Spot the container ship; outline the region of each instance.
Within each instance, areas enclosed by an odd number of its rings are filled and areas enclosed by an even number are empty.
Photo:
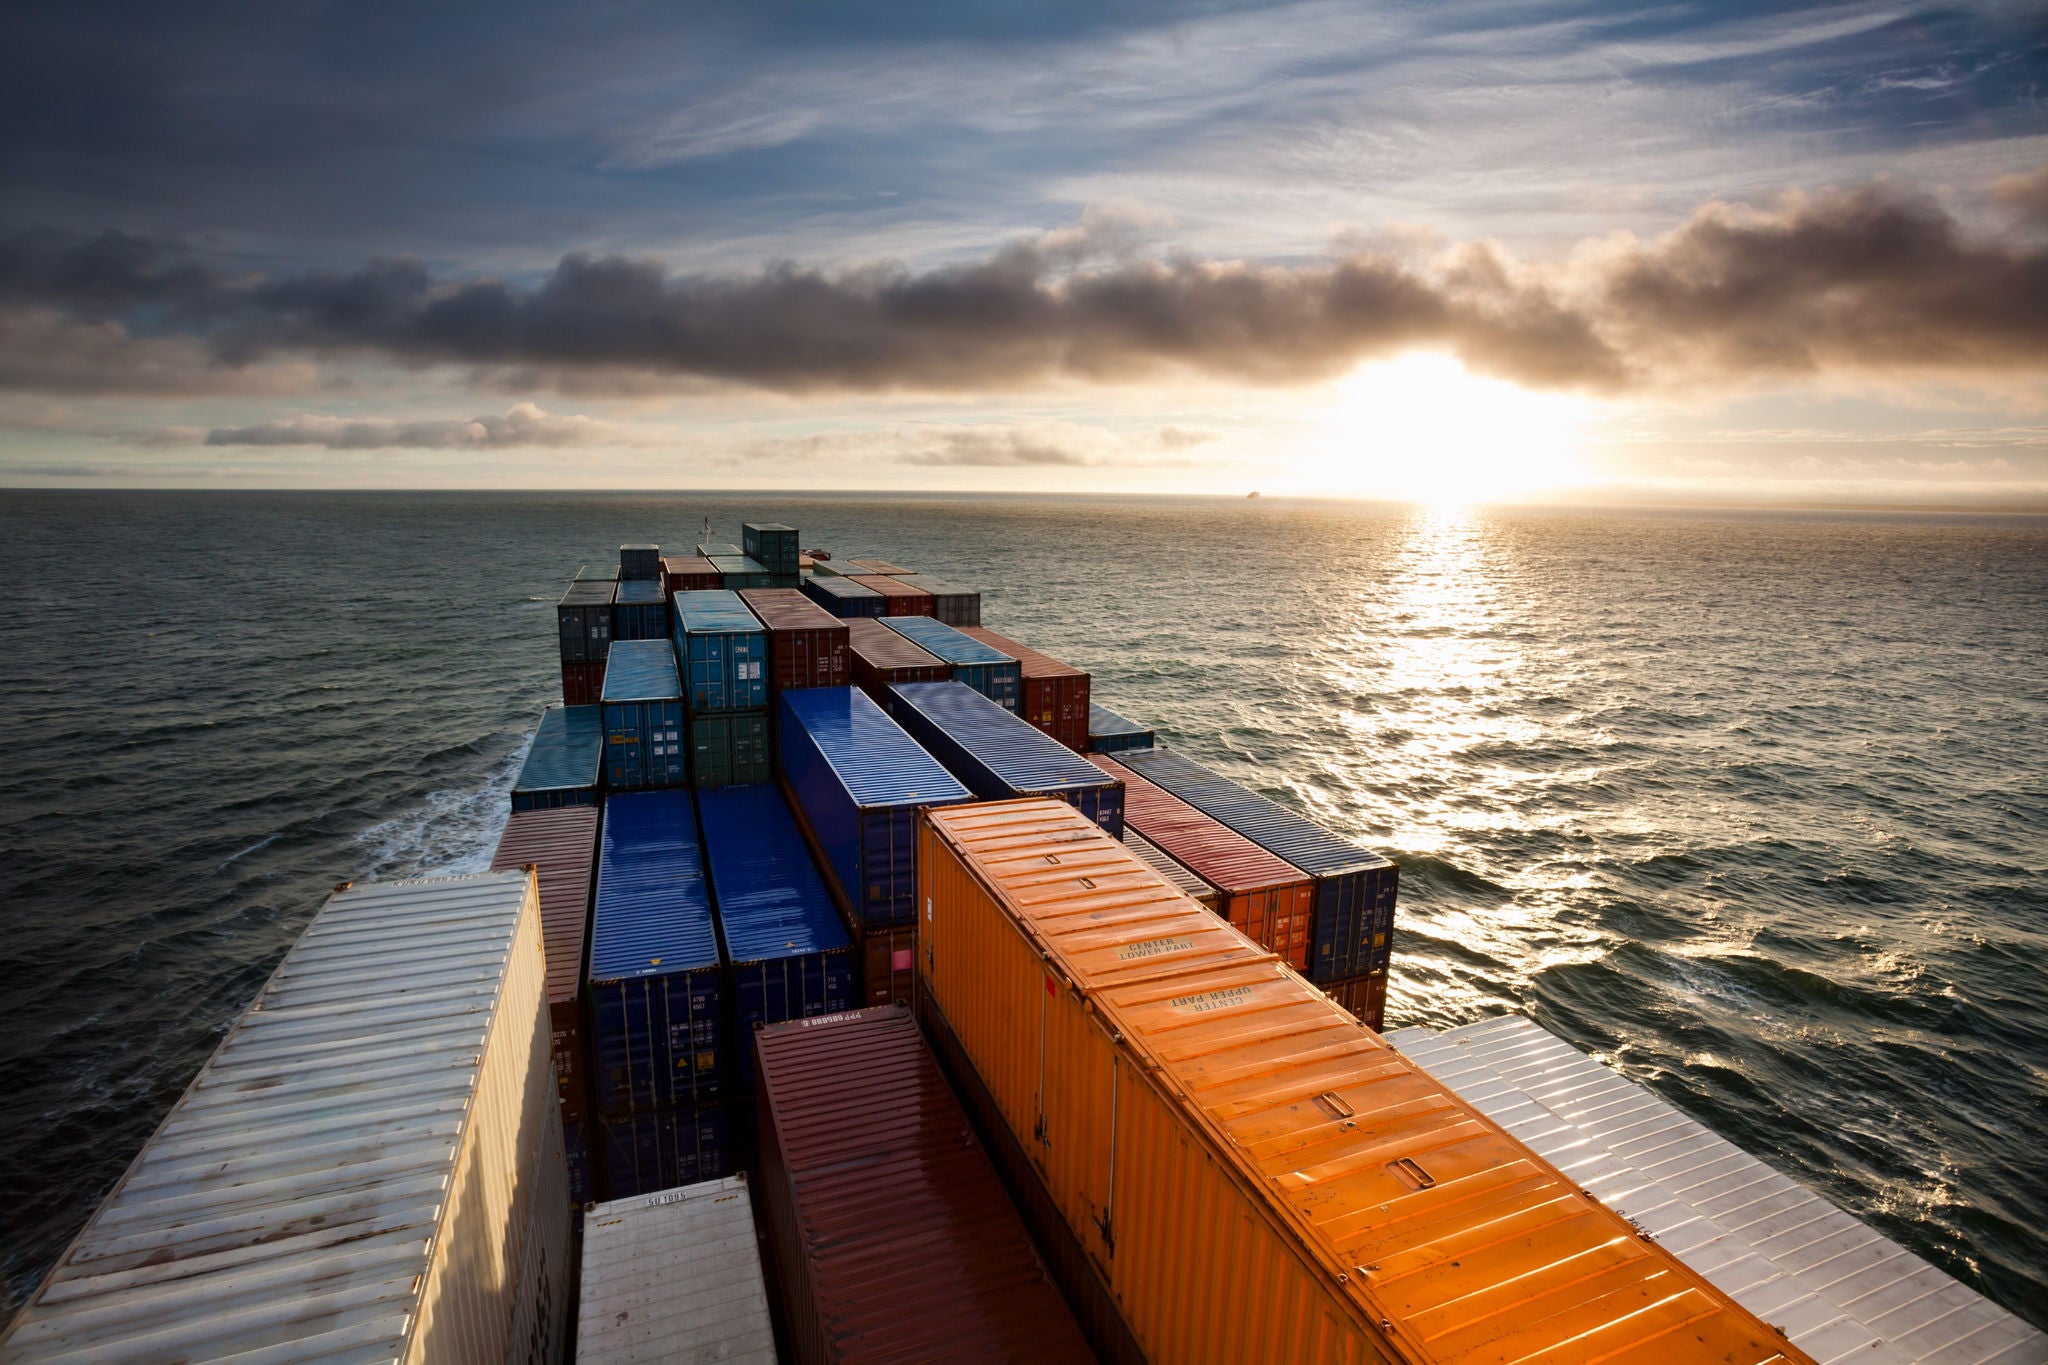
[[[617,568],[578,575],[557,605],[562,700],[539,718],[487,873],[340,885],[0,1340],[0,1361],[882,1361],[1535,1363],[2048,1362],[2048,1337],[1520,1015],[1440,1031],[1384,1028],[1399,878],[1395,863],[1210,770],[1096,699],[1089,675],[983,624],[979,592],[887,559],[802,553],[796,528],[749,522],[737,543],[621,547]]]

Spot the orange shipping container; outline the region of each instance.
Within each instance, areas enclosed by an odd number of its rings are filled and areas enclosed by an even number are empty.
[[[1091,674],[993,632],[976,626],[959,626],[965,634],[1019,661],[1021,672],[1019,714],[1037,728],[1077,752],[1086,754],[1090,749],[1089,734]]]
[[[1740,1365],[1811,1360],[1242,936],[1175,890],[1065,804],[1036,799],[930,810],[920,829],[919,989],[932,1030],[966,1061],[1104,1290],[1153,1365],[1238,1361],[1407,1362],[1453,1365],[1635,1361]]]

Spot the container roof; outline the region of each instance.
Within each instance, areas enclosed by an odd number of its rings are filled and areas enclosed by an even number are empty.
[[[1109,786],[1122,779],[1103,771],[1006,708],[964,684],[952,681],[891,684],[889,693],[952,738],[1014,791],[1042,792]]]
[[[729,960],[734,965],[849,948],[849,941],[829,894],[777,786],[765,783],[705,790],[697,795],[707,866]]]
[[[589,980],[595,982],[664,975],[719,965],[720,959],[704,874],[691,793],[684,788],[613,794],[606,799],[591,936]]]
[[[958,665],[1015,663],[1011,657],[951,626],[928,616],[883,617],[885,626],[899,632],[942,660]]]
[[[681,592],[675,595],[677,618],[685,634],[699,633],[759,632],[764,628],[735,591],[723,589]]]
[[[602,707],[597,705],[553,706],[545,709],[513,789],[517,793],[594,787],[602,768],[605,739],[602,724]]]
[[[682,694],[672,646],[667,640],[613,641],[609,651],[602,694],[604,702],[660,701],[680,699]]]
[[[537,869],[543,937],[547,959],[546,993],[551,1004],[572,1003],[581,993],[585,949],[589,924],[590,887],[594,877],[600,812],[595,805],[518,811],[510,816],[493,855],[492,870],[514,870],[533,864]]]
[[[592,1363],[671,1359],[728,1362],[732,1365],[775,1365],[776,1356],[765,1284],[745,1176],[735,1176],[594,1205],[584,1216],[576,1357]]]
[[[648,605],[663,603],[666,599],[666,591],[661,581],[657,579],[620,581],[614,601],[619,604]]]
[[[851,687],[792,689],[780,693],[785,718],[793,718],[801,725],[860,807],[953,803],[972,800],[971,793],[864,693]]]
[[[1392,867],[1391,860],[1359,848],[1302,816],[1210,770],[1177,751],[1158,747],[1128,751],[1118,757],[1132,770],[1305,871],[1321,876]]]

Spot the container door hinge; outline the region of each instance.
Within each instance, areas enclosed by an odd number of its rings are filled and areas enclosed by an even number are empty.
[[[1098,1229],[1106,1252],[1113,1255],[1114,1249],[1114,1242],[1111,1217],[1106,1209],[1101,1216],[1093,1220]]]

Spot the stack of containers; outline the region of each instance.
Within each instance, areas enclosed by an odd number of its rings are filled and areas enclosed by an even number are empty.
[[[682,691],[671,646],[660,640],[615,641],[607,667],[603,696],[603,720],[606,743],[606,779],[612,791],[683,785],[687,780]]]
[[[1254,945],[1153,877],[1131,854],[1059,804],[1035,800],[931,811],[920,834],[920,1003],[927,1030],[990,1138],[1065,1291],[1089,1327],[1122,1325],[1135,1355],[1167,1361],[1392,1361],[1479,1365],[1508,1361],[1689,1361],[1752,1365],[1809,1359],[1785,1338]]]
[[[800,572],[799,533],[797,529],[780,523],[744,523],[742,527],[743,553],[761,565],[775,580],[772,587],[795,589],[798,585]]]
[[[744,552],[740,546],[728,543],[701,543],[696,546],[697,555],[707,559],[744,557]]]
[[[660,549],[657,545],[631,545],[619,547],[619,581],[649,581],[660,582],[662,577]]]
[[[1091,675],[994,632],[974,626],[961,627],[964,634],[1018,660],[1020,667],[1020,716],[1076,753],[1089,752],[1089,732]]]
[[[454,1360],[538,1365],[562,1358],[570,1293],[570,1213],[548,1055],[540,913],[531,875],[516,872],[343,887],[321,910],[0,1339],[5,1361]]]
[[[847,624],[820,608],[814,601],[793,588],[749,589],[739,596],[766,629],[771,693],[794,688],[848,686],[850,679]]]
[[[1316,905],[1308,976],[1370,1027],[1382,1028],[1397,895],[1398,867],[1390,860],[1357,847],[1290,810],[1253,793],[1173,750],[1156,748],[1125,753],[1120,760],[1143,777],[1309,875],[1315,882]]]
[[[953,668],[952,679],[974,689],[1011,712],[1018,711],[1021,691],[1021,669],[1018,660],[929,617],[888,618],[886,625]]]
[[[623,579],[618,583],[614,601],[613,640],[665,640],[669,635],[668,598],[664,583],[659,579]]]
[[[1148,749],[1154,746],[1154,731],[1128,720],[1107,708],[1090,701],[1088,727],[1089,750],[1098,753],[1113,753],[1142,748]]]
[[[888,599],[881,594],[846,577],[815,574],[803,583],[802,589],[808,597],[836,617],[844,619],[878,617],[886,614]]]
[[[669,595],[683,591],[717,590],[721,585],[717,569],[704,557],[664,557],[662,561],[664,586]]]
[[[836,577],[863,571],[852,567],[850,563],[836,563],[828,559],[817,559],[814,554],[811,558],[810,570],[814,576]]]
[[[612,638],[614,592],[617,585],[610,579],[587,580],[577,579],[557,604],[564,703],[571,706],[594,704],[600,699],[605,667]]]
[[[700,789],[773,780],[767,707],[769,700],[767,631],[735,592],[721,590],[676,594],[673,654],[682,669],[688,713],[693,784]]]
[[[675,1190],[618,1200],[590,1208],[584,1227],[575,1360],[581,1365],[632,1365],[663,1360],[727,1363],[731,1365],[776,1365],[777,1357],[750,1199],[744,1172]]]
[[[1202,879],[1147,840],[1127,821],[1122,841],[1126,847],[1144,861],[1168,883],[1209,910],[1218,911],[1221,903],[1219,890]]]
[[[889,688],[888,714],[971,791],[981,799],[998,800],[1044,795],[1071,804],[1116,839],[1123,835],[1123,783],[959,681],[895,684]]]
[[[891,576],[901,577],[914,574],[914,570],[902,567],[888,561],[877,559],[850,560],[848,568],[841,571],[853,574]]]
[[[753,1082],[752,1034],[759,1026],[839,1012],[855,1006],[851,943],[779,789],[771,783],[704,791],[697,797],[710,884],[729,969],[733,1015],[737,1025],[738,1088],[751,1089]]]
[[[746,556],[717,555],[708,557],[719,575],[720,587],[726,590],[733,591],[749,588],[762,588],[774,586],[775,578],[758,562]]]
[[[728,1168],[723,1073],[728,1063],[720,950],[703,869],[693,797],[687,789],[613,794],[607,798],[599,855],[587,980],[590,1003],[590,1056],[602,1135],[606,1197],[614,1199],[724,1175]]]
[[[764,1029],[757,1037],[760,1071],[761,1197],[780,1278],[792,1353],[801,1365],[893,1361],[999,1361],[1014,1365],[1080,1365],[1094,1357],[1040,1259],[999,1178],[906,1010],[886,1007]]]
[[[596,1197],[600,1188],[592,1157],[594,1108],[583,1021],[583,967],[589,927],[591,891],[595,875],[600,811],[593,805],[517,811],[510,817],[493,854],[491,871],[534,869],[538,879],[539,908],[546,961],[545,991],[547,997],[554,1075],[568,1167],[571,1203],[579,1207]]]
[[[931,575],[916,574],[899,577],[898,581],[905,585],[930,594],[933,600],[931,615],[936,619],[956,627],[979,626],[981,617],[981,594],[977,591],[960,588]]]
[[[901,682],[937,682],[951,679],[954,668],[879,621],[866,619],[848,620],[852,682],[881,705],[886,705],[888,685]]]
[[[1088,762],[1125,782],[1125,812],[1127,823],[1153,844],[1219,890],[1215,911],[1254,941],[1282,956],[1294,969],[1307,970],[1315,908],[1315,890],[1312,880],[1297,868],[1105,756],[1091,755]]]
[[[552,706],[545,709],[510,795],[512,811],[574,806],[595,807],[603,780],[606,744],[601,705]]]
[[[932,616],[933,599],[931,594],[919,588],[907,586],[900,577],[872,574],[850,576],[845,580],[868,588],[884,598],[883,615],[887,617]]]
[[[860,997],[869,1003],[908,1002],[914,980],[915,830],[919,808],[967,802],[973,796],[862,692],[839,688],[786,691],[780,697],[777,732],[779,769],[789,803],[826,879],[861,959]]]

